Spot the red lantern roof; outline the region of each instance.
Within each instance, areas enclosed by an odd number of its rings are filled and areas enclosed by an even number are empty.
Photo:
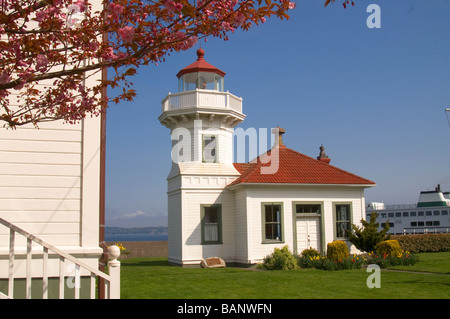
[[[185,74],[197,72],[205,72],[214,73],[218,74],[223,77],[226,73],[215,67],[209,63],[204,60],[204,57],[205,51],[201,48],[197,50],[197,54],[198,58],[195,62],[179,71],[177,75],[178,78]]]

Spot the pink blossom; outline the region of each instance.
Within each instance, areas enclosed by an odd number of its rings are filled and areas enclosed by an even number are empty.
[[[114,19],[118,19],[119,15],[123,13],[124,9],[123,5],[111,3],[108,5],[108,10],[111,14]]]
[[[39,54],[36,58],[36,69],[40,71],[45,71],[46,67],[47,69],[48,60],[46,56],[42,54]]]
[[[133,27],[129,26],[125,26],[125,27],[118,30],[118,33],[124,42],[130,42],[133,40],[134,36],[135,30]]]
[[[173,1],[168,0],[164,2],[164,5],[166,9],[170,12],[174,12],[176,9],[176,5],[174,1]]]
[[[0,84],[5,84],[10,82],[11,80],[11,78],[9,74],[5,71],[1,73],[0,78]]]
[[[166,0],[164,3],[165,8],[170,12],[181,11],[183,7],[184,6],[180,3],[175,3],[175,2],[170,0]]]
[[[42,22],[45,18],[46,17],[46,13],[42,11],[38,11],[37,13],[36,11],[36,19],[38,22]]]
[[[296,5],[295,3],[290,1],[289,4],[289,9],[294,9]]]
[[[240,25],[244,22],[245,18],[245,17],[242,13],[238,13],[234,20],[234,22],[236,25]]]

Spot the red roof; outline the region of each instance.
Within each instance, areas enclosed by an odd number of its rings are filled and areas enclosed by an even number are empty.
[[[224,77],[226,73],[215,67],[209,63],[204,60],[204,56],[205,52],[204,50],[200,48],[197,52],[198,59],[193,63],[179,71],[177,75],[178,78],[183,75],[188,73],[201,72],[207,72],[214,73],[218,74]]]
[[[249,163],[234,163],[235,168],[241,173],[240,177],[229,185],[260,183],[299,184],[345,184],[374,186],[375,183],[367,179],[358,176],[333,166],[317,159],[315,159],[290,149],[283,145],[279,146],[277,145],[271,150]],[[278,168],[274,161],[272,172],[267,172],[271,164],[269,157],[273,155],[275,161],[277,152],[279,150],[279,155]]]

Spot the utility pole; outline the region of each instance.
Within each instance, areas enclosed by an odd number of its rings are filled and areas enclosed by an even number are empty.
[[[450,112],[450,108],[446,108],[445,111],[447,119],[449,125],[450,127],[450,120],[448,114]]]

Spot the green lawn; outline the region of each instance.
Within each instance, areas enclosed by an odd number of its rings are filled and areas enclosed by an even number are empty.
[[[429,253],[419,255],[420,262],[413,266],[400,268],[408,271],[381,271],[381,288],[368,288],[366,282],[369,275],[365,270],[327,271],[312,269],[303,269],[287,271],[261,271],[230,267],[213,269],[191,268],[183,268],[169,265],[166,258],[138,258],[122,261],[121,274],[121,299],[268,299],[333,298],[429,298],[433,299],[450,298],[450,253]]]

